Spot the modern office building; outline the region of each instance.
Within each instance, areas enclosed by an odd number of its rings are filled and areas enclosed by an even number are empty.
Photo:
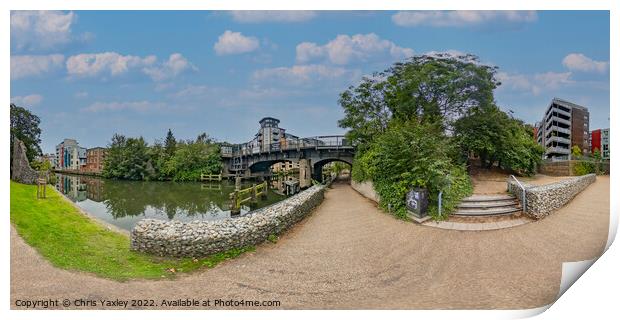
[[[86,148],[80,147],[78,143],[75,139],[64,139],[61,143],[56,146],[56,168],[62,170],[78,170],[86,164],[87,155]]]
[[[590,134],[590,142],[591,144],[590,149],[593,153],[595,150],[599,150],[603,159],[610,159],[609,140],[610,136],[609,135],[609,128],[605,129],[599,129],[593,130]]]
[[[590,153],[589,124],[589,112],[587,108],[558,98],[554,98],[549,105],[541,122],[536,123],[537,131],[537,141],[545,150],[544,159],[571,159],[571,150],[573,146],[578,146],[584,155]]]

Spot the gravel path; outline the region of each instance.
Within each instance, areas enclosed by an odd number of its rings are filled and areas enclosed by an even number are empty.
[[[54,268],[42,258],[11,229],[11,307],[16,299],[155,299],[158,304],[161,299],[192,298],[196,299],[279,300],[283,309],[423,309],[534,308],[551,303],[558,293],[561,275],[561,263],[595,258],[601,254],[607,239],[609,216],[609,177],[598,177],[597,181],[580,194],[567,206],[541,221],[509,229],[477,232],[442,230],[399,221],[377,209],[374,203],[362,197],[346,184],[336,184],[326,194],[325,200],[314,213],[285,234],[275,245],[270,243],[259,246],[255,252],[221,264],[214,268],[180,276],[176,280],[116,282],[81,273]]]

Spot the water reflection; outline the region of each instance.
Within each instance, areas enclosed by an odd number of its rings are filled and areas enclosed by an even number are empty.
[[[187,183],[132,181],[111,180],[94,177],[58,174],[56,188],[83,209],[89,213],[108,222],[125,229],[130,230],[136,222],[144,218],[187,221],[198,220],[213,220],[231,217],[229,209],[229,194],[234,191],[234,184],[228,181],[205,183]],[[255,203],[250,203],[242,208],[240,216],[252,210],[283,200],[285,196],[269,190],[266,199],[260,199]],[[252,184],[244,184],[244,188]]]

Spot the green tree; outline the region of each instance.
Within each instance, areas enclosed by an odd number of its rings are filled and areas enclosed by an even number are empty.
[[[217,144],[203,142],[204,138],[199,141],[185,141],[177,144],[177,148],[175,154],[167,161],[163,170],[164,174],[176,181],[195,181],[199,180],[202,173],[213,174],[221,172],[221,165],[220,148]]]
[[[136,138],[127,138],[123,135],[115,134],[111,142],[108,146],[108,150],[103,171],[103,175],[108,178],[115,178],[131,180],[143,180],[148,178],[149,174],[147,170],[149,157],[147,153],[148,145],[142,137]]]
[[[537,167],[542,160],[543,149],[534,141],[532,127],[524,124],[521,120],[514,119],[494,105],[471,108],[466,115],[455,121],[453,126],[455,139],[464,157],[472,151],[480,156],[482,167],[491,168],[496,163],[500,167],[514,171],[522,175],[530,175],[535,173]]]
[[[582,156],[582,152],[581,148],[577,145],[573,145],[572,149],[571,147],[571,152],[572,156],[574,156],[578,157]]]
[[[35,115],[28,110],[11,103],[10,106],[10,141],[11,163],[12,161],[14,138],[17,138],[23,142],[26,148],[26,156],[31,163],[37,155],[41,155],[42,152],[40,146],[41,141],[40,138],[41,131],[39,127],[40,123],[39,117]]]
[[[493,91],[500,83],[494,79],[497,68],[481,64],[475,55],[465,55],[456,57],[444,54],[431,56],[427,55],[415,56],[403,63],[397,63],[387,70],[362,79],[360,85],[350,87],[340,95],[339,104],[343,107],[345,115],[339,122],[340,127],[348,129],[347,137],[362,149],[379,134],[385,132],[391,119],[409,120],[414,119],[420,122],[439,123],[445,128],[449,128],[451,120],[461,116],[473,107],[489,105],[493,102]]]
[[[165,146],[165,151],[166,153],[169,157],[173,156],[176,149],[177,142],[171,130],[172,129],[169,129],[166,136],[164,144]]]

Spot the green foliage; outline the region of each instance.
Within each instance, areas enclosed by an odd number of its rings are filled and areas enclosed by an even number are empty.
[[[10,219],[20,236],[40,254],[51,262],[55,267],[92,273],[102,277],[123,281],[142,278],[151,279],[174,278],[176,273],[189,272],[205,267],[210,268],[225,260],[236,257],[245,252],[254,250],[253,247],[238,248],[199,259],[185,258],[180,259],[156,257],[130,250],[130,241],[127,235],[111,231],[84,215],[52,188],[48,192],[47,199],[36,200],[36,186],[20,184],[10,181]]]
[[[174,155],[176,148],[177,142],[171,130],[172,129],[169,129],[166,136],[164,144],[165,152],[168,157],[172,157]]]
[[[176,150],[174,154],[165,164],[163,171],[165,175],[170,177],[176,181],[195,181],[199,180],[202,173],[211,174],[219,173],[221,169],[220,148],[218,145],[205,143],[200,141],[188,141],[177,144]]]
[[[52,165],[49,160],[45,159],[42,161],[34,159],[30,164],[33,169],[39,171],[43,171],[50,172],[52,167]]]
[[[598,173],[599,171],[598,164],[594,162],[588,161],[579,161],[574,164],[573,169],[573,174],[579,176],[594,173]]]
[[[39,117],[33,114],[28,110],[11,103],[10,106],[10,152],[11,162],[12,162],[14,138],[17,138],[24,143],[26,150],[26,156],[31,163],[34,160],[36,156],[41,154],[40,142],[41,143],[40,137],[41,131],[39,127],[40,121]]]
[[[571,152],[572,156],[574,156],[579,157],[583,155],[582,152],[582,151],[578,145],[573,145],[572,149],[571,147]]]
[[[268,236],[267,240],[272,243],[278,243],[276,242],[280,239],[279,238],[277,235],[273,234],[272,234]]]
[[[148,146],[142,137],[138,138],[127,138],[121,135],[115,134],[109,146],[103,172],[104,177],[111,178],[134,180],[163,180],[186,181],[198,181],[202,173],[209,174],[215,174],[221,172],[222,162],[220,154],[220,146],[211,139],[204,133],[200,134],[195,141],[190,140],[177,142],[169,129],[164,144],[157,140],[152,146]]]
[[[497,162],[500,167],[514,171],[521,175],[533,175],[542,160],[543,149],[534,140],[531,127],[523,124],[520,120],[514,119],[494,105],[477,108],[473,108],[463,117],[454,121],[454,134],[456,142],[464,155],[472,151],[479,155],[483,166],[490,167]]]
[[[440,190],[444,190],[444,199],[456,200],[471,193],[471,183],[463,167],[453,164],[448,151],[452,146],[446,144],[440,126],[436,124],[429,124],[419,123],[414,120],[402,121],[394,120],[383,134],[377,136],[369,147],[367,151],[357,156],[353,171],[353,179],[358,181],[363,180],[372,180],[375,188],[381,199],[380,205],[385,209],[389,208],[392,213],[401,218],[406,218],[405,195],[412,187],[420,187],[428,189],[431,196],[430,206],[436,208],[436,196]]]
[[[340,127],[349,129],[347,137],[363,151],[376,136],[386,131],[391,120],[396,119],[404,120],[417,119],[422,122],[438,123],[445,127],[450,124],[445,120],[459,116],[473,107],[490,104],[493,100],[493,90],[499,83],[494,78],[496,68],[480,64],[476,56],[466,55],[455,57],[443,54],[433,56],[416,56],[404,63],[396,63],[390,68],[380,73],[376,73],[371,77],[364,77],[357,87],[351,87],[340,95],[339,103],[344,109],[345,117],[338,122]]]
[[[108,148],[108,152],[105,159],[104,168],[102,173],[105,178],[114,178],[132,180],[143,180],[148,178],[148,174],[147,170],[149,158],[147,153],[148,149],[147,143],[142,137],[136,138],[127,138],[123,135],[115,134]]]

